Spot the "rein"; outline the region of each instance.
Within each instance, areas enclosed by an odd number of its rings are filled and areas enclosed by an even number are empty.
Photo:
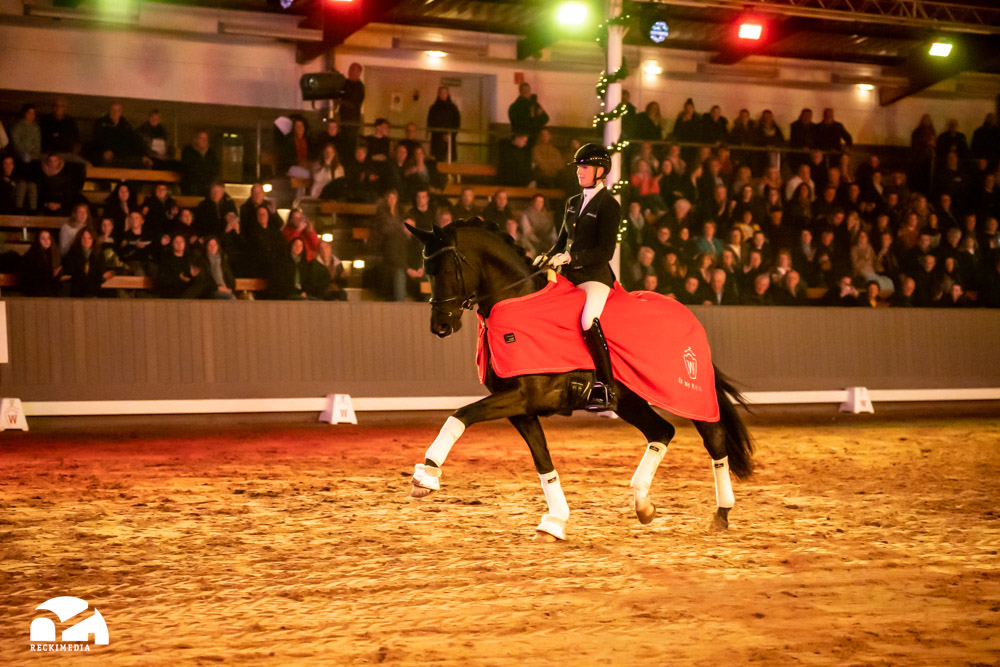
[[[473,265],[455,245],[448,245],[429,255],[424,254],[422,259],[426,262],[448,252],[454,253],[456,260],[456,270],[458,274],[460,292],[466,294],[466,296],[459,295],[442,299],[431,298],[429,302],[432,309],[447,312],[447,308],[440,307],[447,304],[458,303],[463,310],[470,310],[483,301],[503,291],[519,285],[547,272],[547,268],[542,268],[522,278],[517,280],[487,294],[479,296],[474,290],[470,293],[466,292],[464,276],[461,264],[466,263],[472,271]]]

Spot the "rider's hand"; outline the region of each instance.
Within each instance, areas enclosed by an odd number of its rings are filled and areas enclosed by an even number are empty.
[[[532,265],[537,267],[539,266],[543,266],[548,262],[549,257],[546,253],[542,253],[538,255],[533,259]]]
[[[554,268],[562,265],[567,264],[571,261],[571,257],[569,253],[562,252],[564,253],[558,253],[550,257],[547,262],[547,266]]]

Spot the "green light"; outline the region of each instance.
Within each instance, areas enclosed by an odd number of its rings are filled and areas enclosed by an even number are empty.
[[[953,47],[952,44],[943,42],[935,42],[930,46],[929,55],[937,57],[949,57]]]
[[[558,22],[564,25],[577,27],[581,26],[587,21],[589,12],[586,4],[579,2],[565,2],[558,8],[557,17]]]

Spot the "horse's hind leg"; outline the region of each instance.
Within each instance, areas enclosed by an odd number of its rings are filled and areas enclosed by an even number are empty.
[[[569,516],[569,509],[562,490],[558,474],[554,468],[541,425],[537,416],[519,415],[508,418],[512,424],[528,444],[535,466],[540,478],[542,488],[548,507],[548,513],[543,516],[536,530],[537,537],[543,540],[552,541],[565,539],[565,526]]]
[[[712,521],[711,527],[717,530],[726,530],[728,526],[728,515],[735,502],[730,475],[726,443],[726,435],[725,430],[721,422],[709,422],[693,421],[694,425],[703,439],[704,444],[713,461],[713,469],[716,491],[717,509]]]
[[[635,512],[641,524],[651,523],[656,514],[656,507],[648,497],[650,486],[654,475],[666,452],[667,447],[675,432],[674,427],[654,411],[646,401],[625,387],[616,412],[620,417],[640,430],[647,439],[647,447],[631,481]]]

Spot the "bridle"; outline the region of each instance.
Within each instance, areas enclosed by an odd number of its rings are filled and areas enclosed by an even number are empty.
[[[457,303],[462,311],[471,310],[478,304],[496,294],[530,280],[537,276],[547,272],[548,268],[544,267],[491,293],[479,296],[475,290],[467,293],[462,264],[468,265],[469,269],[474,271],[474,267],[468,259],[453,243],[439,249],[429,255],[423,253],[423,259],[425,263],[446,253],[453,253],[456,259],[455,266],[458,275],[459,289],[459,295],[441,299],[431,298],[429,302],[433,311],[441,312],[449,316],[454,315],[449,305]]]

